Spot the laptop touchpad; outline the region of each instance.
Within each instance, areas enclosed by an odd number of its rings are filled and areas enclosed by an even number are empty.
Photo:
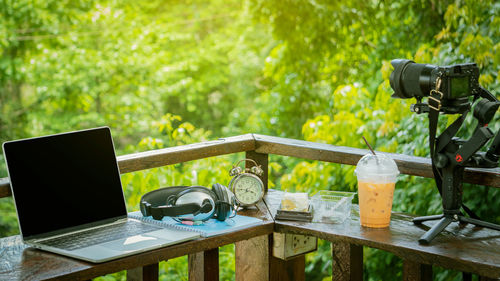
[[[141,249],[145,249],[161,244],[165,244],[169,242],[168,240],[150,236],[146,235],[136,235],[134,236],[109,242],[102,244],[102,246],[113,250],[123,251],[123,250],[127,251]]]

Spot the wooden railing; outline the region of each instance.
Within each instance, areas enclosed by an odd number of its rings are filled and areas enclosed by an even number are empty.
[[[404,262],[403,276],[405,280],[428,280],[432,275],[431,265],[435,265],[466,272],[464,276],[468,278],[468,273],[478,274],[484,280],[500,277],[500,232],[459,225],[451,226],[448,233],[440,234],[431,246],[422,246],[417,243],[418,237],[425,232],[428,226],[416,227],[411,222],[411,216],[402,214],[394,214],[390,228],[383,230],[371,230],[360,227],[358,219],[355,215],[347,225],[322,224],[285,221],[274,221],[272,217],[277,208],[266,197],[266,204],[259,204],[258,212],[249,215],[259,216],[267,221],[265,225],[248,232],[242,231],[196,242],[188,242],[189,249],[174,246],[165,250],[142,255],[145,260],[140,262],[130,259],[122,260],[122,265],[117,262],[110,262],[109,266],[99,265],[74,266],[67,269],[68,273],[82,270],[80,275],[59,273],[55,277],[68,276],[75,278],[90,278],[98,275],[139,266],[129,272],[131,277],[136,275],[157,277],[158,262],[175,256],[189,254],[190,280],[211,280],[218,277],[218,247],[232,243],[236,243],[236,280],[304,280],[304,255],[287,261],[273,257],[270,253],[273,232],[302,234],[314,236],[332,242],[332,262],[333,280],[363,280],[363,246],[381,249],[392,253],[402,258]],[[246,157],[253,159],[264,168],[263,182],[267,184],[268,156],[272,154],[351,165],[356,165],[359,159],[369,151],[364,149],[350,148],[290,139],[253,134],[218,139],[217,140],[119,156],[118,161],[121,173],[126,173],[211,157],[241,152],[246,152]],[[426,158],[395,154],[389,154],[396,162],[401,173],[415,176],[432,177],[431,161]],[[493,169],[465,169],[464,182],[500,188],[500,168]],[[11,195],[8,178],[2,178],[0,182],[0,198]]]

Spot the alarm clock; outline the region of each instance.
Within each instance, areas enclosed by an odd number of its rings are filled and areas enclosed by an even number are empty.
[[[237,162],[230,171],[230,175],[232,178],[228,186],[229,189],[234,193],[238,206],[244,207],[253,206],[263,198],[265,190],[264,184],[263,183],[259,176],[262,175],[263,171],[261,167],[254,160],[250,159],[243,159]],[[238,165],[243,161],[248,161],[253,162],[255,166],[248,168],[243,169]]]

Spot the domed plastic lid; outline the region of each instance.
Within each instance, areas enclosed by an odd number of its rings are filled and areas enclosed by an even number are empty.
[[[383,154],[379,154],[375,155],[371,154],[367,154],[360,159],[357,164],[355,171],[359,179],[368,177],[373,180],[382,181],[395,181],[399,171],[396,164],[394,160],[387,156]]]

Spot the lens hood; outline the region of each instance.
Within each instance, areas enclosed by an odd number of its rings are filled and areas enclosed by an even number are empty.
[[[404,59],[395,59],[391,61],[391,65],[394,67],[394,71],[391,73],[390,78],[390,85],[393,90],[394,90],[394,94],[390,97],[396,98],[400,98],[404,99],[408,98],[412,98],[414,96],[409,95],[409,97],[404,90],[404,87],[402,87],[401,82],[401,77],[403,72],[407,65],[411,63],[415,63],[416,62],[410,60]]]

